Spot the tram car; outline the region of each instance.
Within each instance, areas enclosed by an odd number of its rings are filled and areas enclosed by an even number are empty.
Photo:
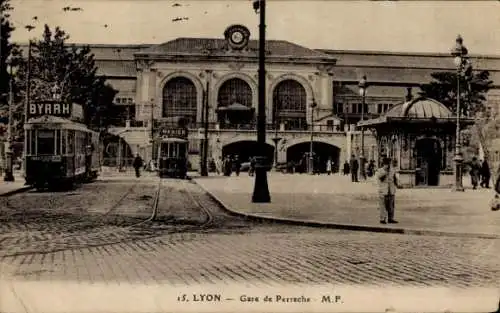
[[[187,128],[180,127],[182,128],[165,128],[160,130],[158,138],[156,139],[158,148],[157,165],[158,163],[158,173],[160,177],[180,178],[184,179],[187,178],[188,149]]]
[[[30,118],[24,127],[25,131],[26,150],[25,155],[25,175],[26,183],[38,189],[71,188],[77,183],[89,182],[97,178],[100,172],[100,135],[90,129],[85,125],[76,121],[68,116],[68,112],[73,111],[69,108],[79,108],[76,104],[64,104],[53,102],[34,103],[30,109]]]

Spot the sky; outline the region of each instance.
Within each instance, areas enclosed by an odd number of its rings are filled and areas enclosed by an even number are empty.
[[[266,38],[285,40],[311,48],[319,49],[449,53],[457,35],[461,34],[470,53],[475,54],[500,55],[500,1],[363,1],[267,0]],[[158,44],[180,37],[199,37],[222,38],[225,27],[236,23],[245,25],[251,30],[251,38],[257,39],[259,18],[253,10],[251,0],[200,0],[194,1],[178,0],[10,0],[14,8],[11,19],[17,28],[12,37],[16,42],[27,42],[29,38],[40,37],[44,25],[59,26],[71,36],[71,42],[94,44]],[[66,6],[83,8],[81,11],[63,11]],[[29,24],[37,27],[29,33],[24,26]],[[176,17],[189,19],[173,22]],[[172,6],[175,2],[181,6]]]

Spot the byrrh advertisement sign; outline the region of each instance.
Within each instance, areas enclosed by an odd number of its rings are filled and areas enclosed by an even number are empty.
[[[69,103],[57,101],[37,101],[29,104],[28,113],[29,117],[38,117],[47,115],[60,117],[65,118],[81,118],[83,114],[81,106],[73,103]]]

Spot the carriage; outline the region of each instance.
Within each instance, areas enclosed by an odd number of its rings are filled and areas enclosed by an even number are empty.
[[[160,177],[183,178],[187,178],[188,158],[188,151],[187,128],[181,127],[170,127],[161,129],[157,138],[156,138],[158,149],[157,161],[158,173]]]
[[[25,126],[25,175],[26,183],[39,189],[66,187],[71,188],[75,182],[87,182],[96,179],[100,171],[100,138],[99,133],[93,131],[86,126],[72,119],[72,112],[81,110],[77,104],[69,104],[52,101],[45,101],[41,103],[33,103],[30,107],[30,117]]]

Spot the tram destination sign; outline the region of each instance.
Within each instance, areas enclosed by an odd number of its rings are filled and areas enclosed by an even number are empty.
[[[188,132],[187,128],[161,128],[159,132],[159,136],[162,137],[187,138],[188,136]]]

